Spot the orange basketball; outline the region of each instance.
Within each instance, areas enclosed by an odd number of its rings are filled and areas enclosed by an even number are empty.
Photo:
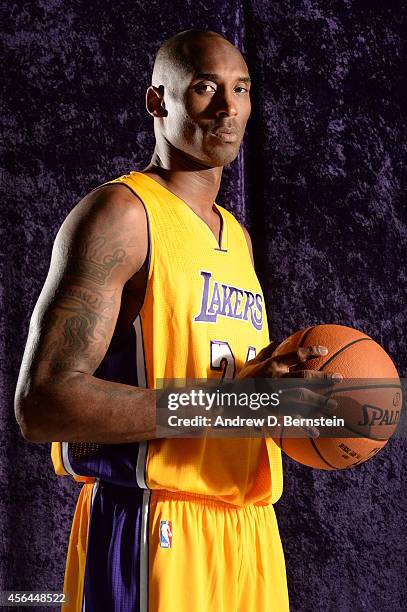
[[[402,402],[400,382],[397,371],[390,357],[381,346],[364,333],[349,327],[338,325],[319,325],[296,332],[279,345],[272,355],[276,356],[295,351],[300,347],[319,345],[328,347],[328,354],[309,360],[303,364],[296,366],[291,370],[308,369],[332,373],[339,372],[344,378],[343,382],[332,386],[324,393],[338,402],[335,417],[344,417],[346,425],[341,431],[342,438],[301,438],[285,437],[283,428],[277,442],[283,451],[294,460],[307,466],[327,470],[343,469],[363,463],[378,452],[386,443],[395,430],[400,417]]]

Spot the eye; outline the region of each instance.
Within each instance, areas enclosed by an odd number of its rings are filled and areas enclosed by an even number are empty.
[[[215,93],[216,89],[214,85],[212,85],[205,83],[201,83],[197,85],[196,85],[194,89],[197,91],[201,93]]]
[[[247,87],[243,86],[238,86],[235,88],[235,92],[240,94],[241,93],[245,93],[249,91]]]

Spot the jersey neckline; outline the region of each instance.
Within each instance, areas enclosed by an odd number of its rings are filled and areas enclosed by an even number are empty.
[[[220,226],[219,237],[217,238],[206,221],[188,205],[188,203],[169,189],[148,175],[138,171],[134,171],[135,174],[144,178],[152,182],[162,190],[171,196],[175,200],[183,205],[187,209],[188,209],[195,219],[205,226],[210,234],[212,240],[215,244],[214,250],[221,252],[227,252],[227,226],[224,215],[222,213],[219,206],[214,202],[212,206],[213,211],[220,217]]]

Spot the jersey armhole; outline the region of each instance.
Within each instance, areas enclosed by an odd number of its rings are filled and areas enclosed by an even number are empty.
[[[152,246],[151,233],[150,222],[148,212],[145,204],[141,196],[130,186],[127,183],[118,181],[113,181],[102,184],[100,187],[108,185],[120,185],[127,188],[134,196],[136,196],[141,203],[144,209],[145,214],[147,223],[147,237],[148,241],[147,248],[147,253],[144,261],[141,267],[147,264],[147,282],[150,281],[152,274]]]
[[[141,196],[131,187],[127,183],[117,180],[112,180],[102,184],[92,189],[89,193],[96,191],[101,188],[110,185],[119,185],[127,188],[132,194],[136,196],[143,206],[146,217],[147,225],[147,236],[148,240],[147,249],[147,253],[142,265],[140,269],[147,263],[147,267],[148,271],[147,276],[147,281],[149,281],[151,277],[152,273],[152,266],[151,262],[152,258],[152,246],[150,224],[148,212],[144,202]]]

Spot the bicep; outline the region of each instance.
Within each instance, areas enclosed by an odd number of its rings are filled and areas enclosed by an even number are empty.
[[[120,307],[123,286],[142,265],[147,249],[147,234],[145,214],[141,204],[139,208],[120,193],[120,197],[115,199],[98,194],[80,203],[67,218],[59,231],[54,244],[49,273],[33,313],[26,350],[25,365],[32,377],[38,380],[48,376],[63,373],[79,372],[94,373],[106,353],[112,337]]]

